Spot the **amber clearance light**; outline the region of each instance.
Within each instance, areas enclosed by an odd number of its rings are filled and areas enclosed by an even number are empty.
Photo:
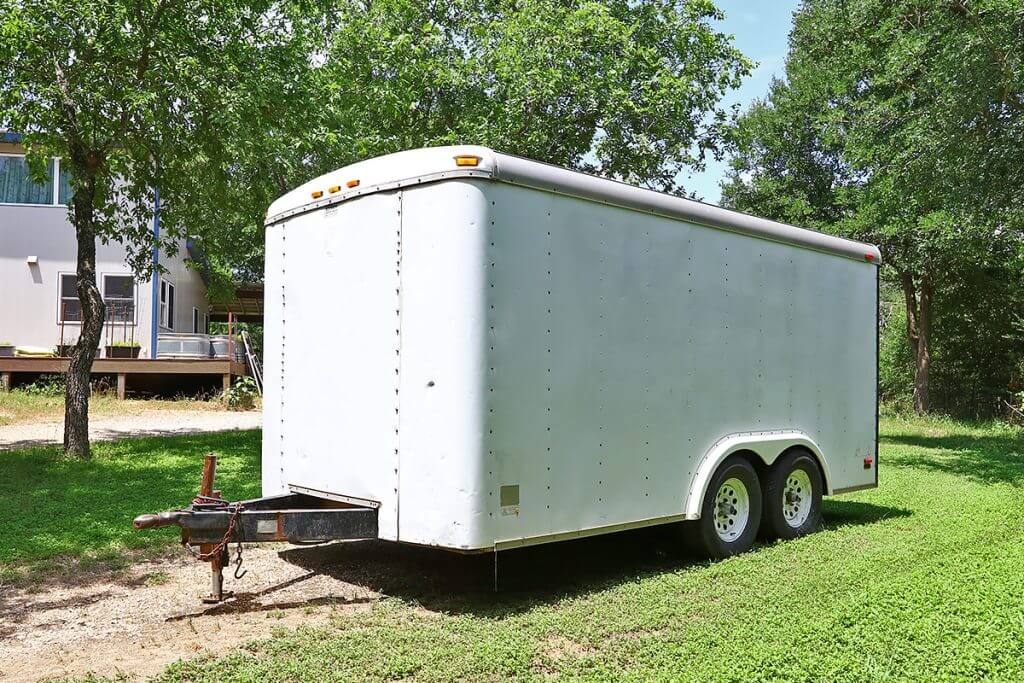
[[[455,157],[456,165],[460,167],[474,167],[478,165],[481,159],[479,156],[471,155],[459,155]]]

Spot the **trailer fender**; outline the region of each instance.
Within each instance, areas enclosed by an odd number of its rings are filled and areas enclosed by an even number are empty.
[[[801,446],[813,453],[821,467],[824,476],[825,490],[827,494],[832,493],[831,477],[828,464],[816,442],[807,434],[798,430],[775,430],[771,431],[743,432],[728,435],[718,440],[705,454],[701,460],[691,481],[684,508],[685,518],[689,520],[699,519],[701,507],[709,482],[720,464],[730,455],[739,451],[750,451],[756,454],[765,465],[769,466],[783,453],[795,446]]]

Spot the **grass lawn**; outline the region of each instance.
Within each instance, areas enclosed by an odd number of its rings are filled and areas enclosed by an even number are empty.
[[[251,643],[220,659],[198,659],[170,666],[162,681],[336,680],[397,679],[477,681],[558,677],[574,680],[790,680],[967,679],[1024,680],[1024,431],[1003,425],[888,419],[883,423],[880,489],[827,500],[825,530],[797,541],[764,545],[745,555],[714,564],[679,558],[663,530],[650,530],[517,551],[500,557],[506,591],[490,593],[490,558],[453,556],[423,549],[395,548],[393,563],[375,567],[361,561],[358,546],[340,551],[346,571],[390,596],[364,611],[337,609],[328,627],[281,631],[271,640]],[[127,522],[137,511],[167,508],[186,500],[195,489],[201,453],[213,449],[224,456],[219,482],[233,499],[256,491],[258,432],[100,445],[93,464],[57,461],[50,450],[0,456],[0,498],[19,514],[9,516],[1,560],[11,565],[56,554],[111,552],[120,548],[173,542],[173,534],[135,535]]]
[[[24,578],[30,569],[60,567],[65,559],[108,565],[124,561],[126,549],[152,550],[167,547],[177,540],[173,533],[139,533],[132,528],[131,519],[138,514],[173,508],[188,502],[198,489],[204,454],[211,451],[219,454],[217,484],[228,496],[238,499],[259,495],[260,431],[238,431],[186,436],[94,443],[92,461],[62,459],[58,448],[50,447],[0,453],[0,500],[5,511],[3,540],[0,544],[0,579]]]
[[[0,426],[33,422],[62,422],[64,415],[64,396],[37,395],[18,390],[7,392],[0,392]],[[134,414],[154,410],[226,410],[224,403],[218,400],[199,400],[192,398],[182,398],[171,400],[150,399],[142,400],[119,400],[113,393],[97,392],[90,399],[90,416]]]

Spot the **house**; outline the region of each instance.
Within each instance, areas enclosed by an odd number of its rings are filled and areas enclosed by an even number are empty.
[[[52,351],[60,357],[79,337],[81,310],[76,289],[76,260],[77,244],[67,205],[72,190],[59,158],[47,162],[47,181],[37,184],[29,175],[20,134],[0,131],[0,342]],[[157,352],[158,347],[183,348],[173,343],[181,333],[205,335],[209,328],[211,310],[203,275],[187,263],[195,252],[184,239],[176,254],[156,253],[154,258],[164,270],[158,277],[135,278],[126,262],[126,250],[122,244],[96,242],[96,281],[108,310],[97,359],[111,358],[115,346],[138,346],[138,359],[154,359],[177,355],[173,365],[130,366],[145,373],[181,372],[181,354]],[[10,383],[10,375],[0,368],[0,378]],[[124,373],[110,371],[119,376],[119,386],[123,391]],[[158,229],[158,211],[154,211],[154,229]],[[212,368],[203,367],[197,373],[213,372]]]

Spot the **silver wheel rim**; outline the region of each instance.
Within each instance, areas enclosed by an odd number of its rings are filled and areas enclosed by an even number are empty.
[[[721,484],[715,497],[714,520],[716,533],[724,542],[733,542],[742,535],[748,523],[750,511],[750,502],[748,490],[744,483],[736,478],[729,478]]]
[[[787,477],[782,498],[783,516],[789,526],[796,528],[804,524],[810,515],[812,504],[813,493],[810,478],[806,471],[802,469],[794,469]]]

